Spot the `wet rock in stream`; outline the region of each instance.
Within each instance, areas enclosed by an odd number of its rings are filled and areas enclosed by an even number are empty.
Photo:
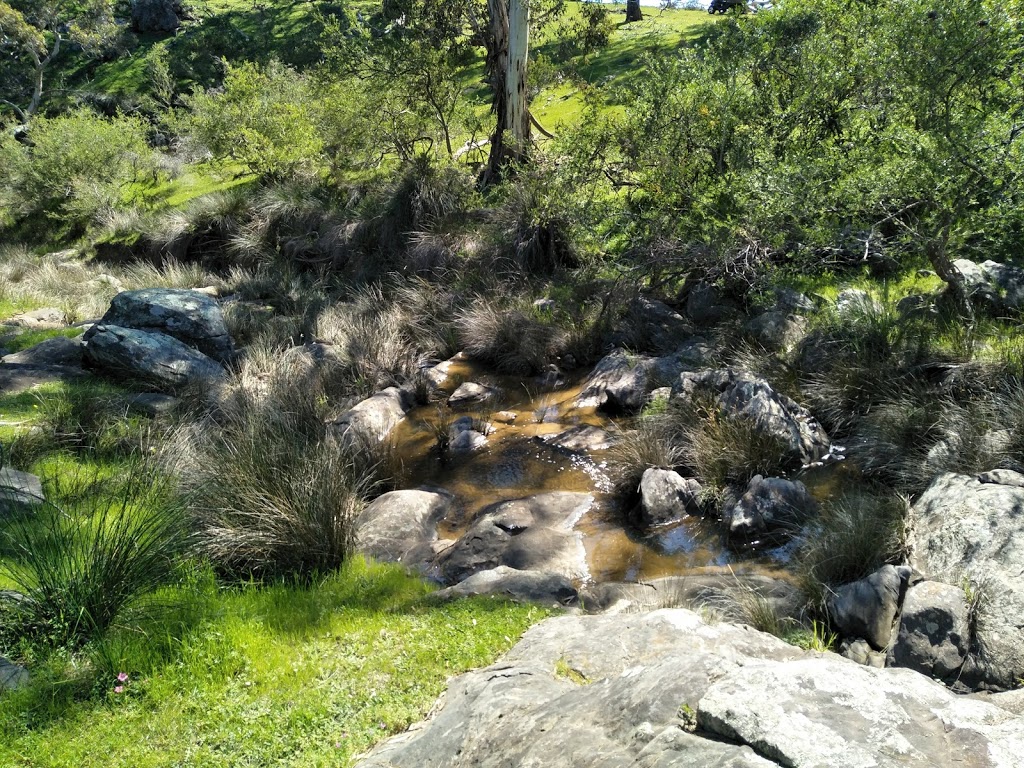
[[[560,574],[570,579],[584,579],[589,575],[581,534],[573,530],[580,517],[594,506],[595,500],[590,493],[552,492],[499,503],[485,510],[459,540],[440,556],[437,565],[439,574],[446,584],[455,584],[477,572],[503,565],[522,570],[538,570]]]

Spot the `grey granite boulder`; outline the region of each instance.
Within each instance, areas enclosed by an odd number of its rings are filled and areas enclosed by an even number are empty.
[[[455,678],[426,721],[382,743],[357,764],[361,768],[571,768],[767,767],[776,765],[857,768],[901,766],[1019,766],[1024,749],[1024,720],[994,705],[956,697],[942,686],[908,670],[870,670],[835,656],[802,651],[766,634],[724,623],[708,624],[691,611],[675,609],[639,614],[558,617],[536,624],[499,663]]]
[[[445,584],[455,584],[477,572],[504,565],[521,570],[537,570],[560,574],[570,579],[585,579],[589,574],[581,535],[573,529],[576,523],[594,504],[594,497],[587,493],[551,492],[496,504],[484,510],[455,544],[441,554],[438,560],[438,570]]]
[[[692,402],[699,397],[712,398],[729,418],[748,420],[758,430],[779,439],[787,450],[790,459],[808,464],[820,460],[829,453],[830,443],[828,435],[810,412],[788,397],[776,391],[767,381],[742,370],[726,368],[681,373],[673,389],[674,397],[685,402]]]
[[[910,588],[903,602],[898,636],[890,654],[890,665],[906,667],[945,681],[955,680],[967,657],[971,635],[969,610],[963,588],[934,581],[924,581]]]
[[[29,508],[45,501],[44,493],[40,478],[34,475],[7,467],[3,467],[0,471],[0,518],[6,513],[15,512]]]
[[[1024,746],[1024,720],[996,707],[956,696],[940,685],[910,670],[869,668],[831,657],[820,657],[779,664],[749,664],[716,681],[698,703],[697,722],[703,729],[733,741],[751,745],[758,753],[780,765],[802,768],[937,768],[941,766],[1021,766]]]
[[[967,685],[997,689],[1012,689],[1024,675],[1024,514],[1024,488],[1018,486],[1014,472],[1012,485],[978,481],[975,477],[949,473],[938,476],[910,509],[911,564],[928,578],[956,586],[966,585],[978,595],[976,635],[972,639],[971,650],[959,679]]]
[[[12,690],[23,687],[28,684],[30,675],[25,668],[11,662],[0,655],[0,691],[7,690]]]
[[[474,382],[465,382],[458,387],[447,400],[447,404],[452,408],[481,403],[492,398],[496,395],[496,390],[490,387]]]
[[[622,349],[614,350],[599,361],[584,383],[575,404],[579,408],[597,408],[614,413],[639,411],[648,401],[650,393],[659,387],[669,384],[679,376],[680,372],[691,367],[688,357],[694,353],[693,345],[684,345],[674,354],[658,357],[635,355]]]
[[[98,324],[89,331],[84,359],[88,364],[110,375],[126,375],[164,391],[174,391],[193,384],[218,379],[225,375],[225,369],[211,358],[176,339],[162,333]]]
[[[17,353],[6,355],[1,360],[6,365],[53,366],[81,367],[83,360],[83,353],[84,347],[82,338],[69,338],[62,336],[55,336]]]
[[[505,566],[477,572],[455,585],[441,590],[431,595],[431,599],[442,600],[481,595],[489,595],[507,598],[519,602],[536,602],[548,605],[574,605],[577,598],[577,590],[572,581],[562,574],[531,570],[521,570]]]
[[[181,23],[179,18],[180,4],[174,0],[131,0],[131,20],[133,30],[138,33],[170,33],[178,29]]]
[[[368,505],[356,520],[355,531],[358,552],[381,561],[402,563],[409,566],[419,566],[429,562],[434,554],[431,545],[437,538],[437,525],[454,508],[454,499],[448,494],[418,490],[401,490],[383,494]]]
[[[886,565],[863,579],[838,587],[828,601],[828,609],[832,624],[844,637],[865,639],[875,651],[886,650],[891,643],[895,620],[898,614],[912,574],[910,567]]]
[[[638,523],[642,526],[649,527],[677,521],[688,515],[700,515],[704,510],[701,495],[703,488],[700,482],[693,478],[684,478],[675,471],[655,468],[649,468],[643,472],[639,488],[641,497]]]
[[[383,442],[404,417],[413,404],[411,396],[406,392],[396,387],[389,387],[360,402],[337,418],[333,423],[333,427],[343,440],[354,440],[364,445],[373,446]]]
[[[112,300],[109,308],[98,324],[141,330],[156,331],[173,337],[219,362],[228,362],[234,355],[233,344],[218,303],[207,295],[191,290],[152,288],[119,293]],[[93,331],[88,331],[84,338],[88,342]]]
[[[958,259],[952,262],[961,275],[965,289],[974,304],[993,311],[1006,310],[1020,311],[1024,306],[1024,270],[1018,267],[989,260],[979,264],[966,259]]]
[[[804,317],[783,311],[773,310],[758,315],[747,322],[744,326],[744,330],[766,349],[787,351],[793,348],[802,339],[806,332],[808,323]]]
[[[801,525],[817,513],[818,505],[802,483],[781,478],[763,478],[760,474],[751,479],[745,492],[735,504],[723,514],[731,537],[738,540],[749,541],[767,533],[796,532]]]
[[[736,316],[739,312],[734,303],[723,296],[719,290],[708,283],[700,282],[693,286],[688,293],[686,304],[686,312],[693,321],[700,325],[713,325]]]
[[[632,348],[666,352],[676,349],[681,342],[692,334],[692,327],[681,315],[663,302],[639,295],[628,304],[622,324],[612,333],[612,343]]]

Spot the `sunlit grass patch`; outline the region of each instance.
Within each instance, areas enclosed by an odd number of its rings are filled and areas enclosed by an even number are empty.
[[[491,662],[547,611],[533,606],[518,606],[487,598],[428,606],[420,600],[430,588],[396,568],[352,561],[340,572],[307,589],[284,584],[263,588],[245,585],[219,592],[211,580],[204,585],[207,615],[185,635],[168,659],[149,659],[127,645],[122,656],[139,666],[114,666],[94,673],[89,685],[65,686],[43,683],[27,691],[0,698],[0,725],[8,739],[0,749],[0,764],[44,766],[344,766],[376,742],[422,718],[449,676]],[[127,682],[118,681],[117,672],[126,672]],[[144,647],[146,639],[140,636],[134,645]]]

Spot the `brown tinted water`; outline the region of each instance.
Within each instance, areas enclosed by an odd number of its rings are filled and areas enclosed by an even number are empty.
[[[634,581],[692,572],[725,569],[775,574],[789,556],[781,549],[752,557],[729,551],[713,521],[692,517],[644,535],[623,525],[624,515],[613,499],[603,451],[577,455],[551,447],[541,439],[577,425],[593,425],[614,433],[620,426],[591,408],[575,408],[581,382],[495,376],[466,361],[452,360],[442,390],[446,398],[463,381],[473,381],[496,389],[499,393],[488,401],[459,409],[430,405],[413,410],[393,434],[397,456],[404,466],[404,487],[432,487],[446,490],[457,498],[457,511],[438,526],[442,539],[456,539],[483,509],[499,502],[551,491],[591,492],[598,501],[574,527],[582,534],[592,580],[597,581]],[[439,426],[466,415],[493,428],[486,446],[472,454],[452,455],[443,462],[436,448]],[[500,412],[515,413],[515,420],[505,425],[495,417]]]

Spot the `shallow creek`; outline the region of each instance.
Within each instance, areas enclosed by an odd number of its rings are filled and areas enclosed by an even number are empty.
[[[631,426],[628,419],[614,421],[590,408],[574,407],[581,390],[580,381],[551,381],[494,375],[471,363],[453,359],[442,389],[445,398],[464,382],[476,382],[498,390],[496,395],[484,402],[456,409],[431,405],[412,410],[392,435],[398,458],[403,466],[403,487],[440,488],[456,496],[457,513],[440,523],[438,533],[442,539],[456,539],[484,508],[499,502],[551,491],[573,491],[593,494],[597,502],[574,526],[582,535],[593,582],[646,580],[668,575],[726,570],[786,577],[787,548],[771,550],[754,555],[739,554],[728,549],[714,521],[689,516],[678,525],[662,527],[646,535],[624,526],[624,513],[609,493],[611,486],[604,461],[605,450],[577,454],[550,446],[540,438],[557,434],[577,425],[593,425],[614,434]],[[472,453],[454,454],[442,461],[436,448],[439,426],[464,415],[492,427],[485,446]],[[837,480],[833,472],[818,476],[800,477],[820,499],[834,492]],[[512,423],[501,423],[508,415],[515,413]]]

